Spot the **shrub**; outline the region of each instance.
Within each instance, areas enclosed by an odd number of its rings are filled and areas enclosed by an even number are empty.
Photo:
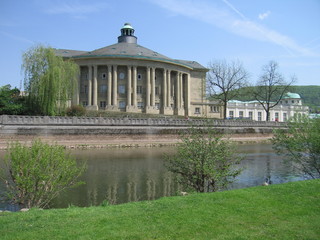
[[[310,119],[305,116],[300,117],[296,116],[288,122],[288,130],[276,130],[274,138],[272,139],[274,148],[278,154],[282,154],[286,156],[286,162],[293,166],[300,172],[312,178],[320,178],[320,118],[314,119]]]
[[[236,179],[234,178],[241,173],[242,169],[235,167],[243,158],[236,153],[234,144],[226,140],[222,140],[222,135],[209,128],[205,129],[201,129],[191,128],[186,134],[181,137],[182,143],[177,148],[177,152],[175,155],[166,157],[166,166],[168,170],[176,174],[179,183],[183,185],[186,190],[192,189],[198,192],[206,192],[217,191],[225,188]]]
[[[66,114],[68,116],[84,116],[86,114],[86,110],[85,107],[84,107],[80,105],[74,105],[72,106],[68,108],[67,107]]]
[[[64,146],[56,145],[50,145],[39,140],[35,140],[30,147],[23,145],[18,142],[11,143],[8,147],[8,152],[5,158],[5,164],[6,172],[2,172],[2,178],[5,182],[7,189],[6,195],[12,203],[28,208],[35,207],[44,208],[49,207],[50,202],[61,192],[66,189],[81,184],[77,179],[84,171],[86,167],[84,163],[78,167],[75,159],[70,156],[70,153],[67,153]]]

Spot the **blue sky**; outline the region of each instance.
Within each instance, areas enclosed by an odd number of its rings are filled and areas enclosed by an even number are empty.
[[[122,26],[126,22],[130,22],[135,29],[135,34],[138,38],[138,44],[175,59],[194,60],[205,66],[211,61],[220,60],[240,60],[251,75],[250,81],[254,83],[261,74],[261,68],[271,60],[278,62],[282,74],[288,79],[294,75],[298,78],[296,85],[320,85],[320,0],[127,0],[114,1],[98,0],[0,0],[0,86],[10,84],[14,87],[20,87],[20,82],[23,77],[21,73],[22,53],[32,46],[39,43],[57,48],[89,51],[116,43]]]

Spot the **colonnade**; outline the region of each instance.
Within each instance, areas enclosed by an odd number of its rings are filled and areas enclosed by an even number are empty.
[[[190,104],[190,74],[185,72],[161,68],[149,67],[145,67],[145,78],[143,84],[145,88],[144,108],[146,112],[151,109],[156,109],[156,103],[159,103],[161,107],[159,112],[163,113],[167,110],[174,110],[176,114],[181,115],[183,114],[188,115]],[[107,78],[106,109],[111,107],[114,109],[118,109],[119,100],[118,85],[118,69],[120,65],[107,65]],[[126,79],[126,110],[134,109],[138,109],[137,96],[137,88],[138,66],[132,66],[127,66]],[[81,101],[86,100],[88,107],[94,107],[98,109],[98,99],[98,65],[88,65],[87,86],[87,99],[79,99],[79,95],[77,99]],[[156,87],[156,70],[161,69],[162,73],[162,78]],[[157,86],[161,88],[161,93],[157,93],[159,96],[159,100],[156,96],[156,88]],[[83,79],[80,75],[80,81]]]

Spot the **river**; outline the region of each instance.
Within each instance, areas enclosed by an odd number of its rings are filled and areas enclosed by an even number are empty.
[[[162,147],[160,148],[119,148],[105,149],[73,150],[72,154],[80,161],[86,160],[88,169],[81,178],[85,184],[73,189],[68,190],[59,196],[54,202],[52,206],[56,208],[67,207],[71,205],[85,207],[83,206],[100,205],[105,199],[111,204],[118,204],[132,201],[151,200],[166,196],[176,195],[180,191],[180,187],[176,184],[172,175],[165,170],[163,156],[165,154],[174,154],[174,147]],[[237,181],[230,186],[229,189],[243,188],[261,185],[264,181],[266,177],[270,178],[273,184],[282,183],[292,181],[303,180],[303,177],[298,175],[291,166],[284,165],[282,157],[275,154],[270,144],[248,144],[246,145],[239,145],[238,149],[239,153],[245,154],[245,158],[241,164],[244,169],[242,173],[237,179]],[[0,163],[3,161],[4,153],[3,150],[0,154]],[[6,205],[2,203],[0,209],[6,208]],[[0,187],[0,192],[4,190],[3,183]]]

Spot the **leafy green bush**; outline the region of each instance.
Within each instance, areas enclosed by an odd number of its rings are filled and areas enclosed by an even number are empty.
[[[235,145],[226,140],[222,140],[222,135],[209,128],[204,129],[196,128],[191,128],[186,134],[181,137],[182,143],[177,148],[177,153],[172,156],[166,156],[166,166],[168,170],[176,174],[179,183],[183,185],[185,190],[194,190],[198,192],[205,192],[218,191],[225,188],[236,179],[234,178],[241,173],[242,169],[235,167],[244,158],[237,154],[236,155]]]
[[[5,165],[6,171],[2,172],[1,177],[4,181],[7,187],[6,195],[12,202],[21,206],[29,208],[34,207],[44,208],[49,207],[50,202],[61,192],[67,188],[76,186],[82,183],[77,180],[79,176],[83,173],[86,167],[84,163],[78,167],[75,159],[70,156],[70,153],[67,153],[64,146],[56,145],[50,145],[39,140],[32,141],[31,147],[16,142],[9,144],[7,153],[5,159]]]
[[[67,107],[66,114],[68,116],[84,116],[86,114],[86,110],[85,107],[84,107],[80,105],[74,105],[72,106],[68,108]]]
[[[296,116],[288,122],[288,131],[282,130],[275,130],[275,136],[272,140],[273,142],[274,148],[278,154],[284,154],[286,157],[286,161],[288,162],[298,170],[312,178],[320,178],[320,118],[314,119],[310,119],[305,116]]]
[[[25,99],[24,97],[20,96],[20,90],[16,88],[12,89],[10,85],[6,85],[1,87],[0,88],[0,115],[6,114],[9,115],[18,115],[25,114],[27,110]]]

